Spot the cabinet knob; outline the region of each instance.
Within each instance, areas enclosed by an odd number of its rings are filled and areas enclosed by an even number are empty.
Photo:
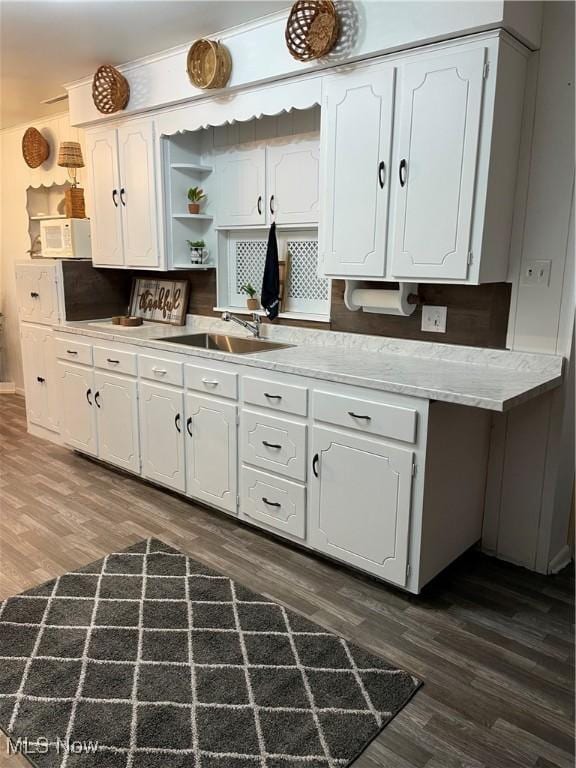
[[[43,383],[45,382],[45,378],[38,376],[37,377],[37,382],[42,384]]]
[[[117,209],[118,206],[118,202],[117,199],[118,191],[115,189],[113,189],[112,192],[112,197],[114,205]]]
[[[176,429],[178,433],[181,433],[181,425],[180,427],[181,416],[179,412],[175,417],[174,422]]]
[[[371,421],[371,416],[357,414],[351,411],[348,411],[348,415],[352,417],[353,418],[361,420]]]
[[[262,497],[262,501],[267,505],[273,507],[279,508],[282,506],[281,503],[269,501],[266,497]]]
[[[313,474],[318,478],[319,477],[318,470],[319,455],[320,454],[316,453],[313,458],[312,465]]]
[[[192,417],[189,417],[186,422],[186,428],[188,433],[190,437],[193,437],[192,428],[191,430],[192,421]]]
[[[407,164],[406,159],[402,159],[399,166],[399,179],[401,187],[404,187],[406,183],[406,178]]]
[[[126,207],[126,203],[124,197],[125,193],[125,189],[121,187],[120,192],[120,198],[122,205],[122,206]]]
[[[90,398],[92,391],[90,387],[86,392],[86,398],[90,406],[94,405],[93,404],[91,399]]]
[[[263,439],[262,443],[264,446],[273,449],[280,450],[283,446],[279,444],[273,444]]]
[[[381,190],[382,189],[384,188],[385,180],[385,165],[384,161],[380,161],[379,165],[378,166],[378,179]]]
[[[38,298],[39,296],[38,292],[31,291],[30,294],[31,298]]]
[[[271,213],[273,216],[275,212],[275,204],[274,206],[275,196],[273,195],[271,195],[269,203],[270,214]]]
[[[258,214],[261,215],[262,213],[262,196],[259,196],[257,202],[257,206]]]
[[[99,400],[100,393],[101,392],[97,391],[94,396],[94,402],[95,402],[97,407],[100,409],[101,407]]]

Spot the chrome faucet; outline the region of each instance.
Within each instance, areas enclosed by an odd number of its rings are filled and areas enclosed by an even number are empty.
[[[255,338],[260,338],[261,317],[257,313],[253,313],[252,316],[253,322],[251,323],[240,318],[228,312],[224,312],[222,315],[222,320],[235,322],[250,331]]]

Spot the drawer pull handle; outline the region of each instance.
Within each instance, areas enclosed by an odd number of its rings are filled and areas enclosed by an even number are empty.
[[[269,501],[266,497],[262,497],[262,500],[266,505],[278,508],[282,507],[281,503]]]
[[[101,406],[98,399],[100,395],[100,393],[101,392],[97,391],[94,396],[94,401],[99,409],[101,408]]]
[[[268,392],[264,392],[264,396],[269,399],[279,400],[283,399],[281,395],[266,393]]]
[[[90,406],[94,405],[93,404],[91,399],[90,398],[92,391],[90,387],[86,392],[86,398]]]
[[[38,298],[40,293],[32,291],[34,292],[30,292],[30,296],[33,298]]]
[[[74,350],[67,350],[67,354],[74,355],[78,355],[78,352]]]
[[[204,378],[202,378],[202,382],[206,385],[214,386],[218,386],[219,384],[220,383],[216,380],[212,380]]]
[[[193,437],[193,434],[191,428],[192,421],[192,417],[187,418],[186,427],[188,433],[190,437]]]
[[[351,411],[348,411],[348,414],[353,418],[362,420],[371,421],[371,416],[357,414]]]
[[[178,414],[176,414],[174,421],[175,426],[178,433],[182,433],[181,432],[180,422],[181,416],[179,412]]]
[[[38,376],[37,377],[37,382],[42,384],[43,383],[45,382],[45,378]]]
[[[318,478],[319,477],[318,470],[319,455],[316,453],[313,458],[312,465],[313,474]]]
[[[119,360],[115,359],[107,358],[107,362],[111,364],[119,364],[120,362]]]
[[[167,372],[167,370],[154,367],[153,366],[152,371],[156,374],[161,375],[165,375]]]
[[[268,448],[280,450],[283,446],[279,444],[273,444],[263,439],[262,444]]]

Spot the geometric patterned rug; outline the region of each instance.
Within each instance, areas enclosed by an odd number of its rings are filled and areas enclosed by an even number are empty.
[[[40,768],[329,768],[348,765],[404,706],[421,684],[415,677],[386,663],[383,659],[323,630],[320,626],[250,590],[155,539],[150,539],[0,603],[0,725],[28,760]]]

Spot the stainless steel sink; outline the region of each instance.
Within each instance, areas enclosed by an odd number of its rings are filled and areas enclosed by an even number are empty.
[[[272,342],[255,338],[250,338],[200,333],[157,339],[157,340],[194,347],[212,350],[217,350],[234,354],[252,354],[292,347],[293,345]]]

